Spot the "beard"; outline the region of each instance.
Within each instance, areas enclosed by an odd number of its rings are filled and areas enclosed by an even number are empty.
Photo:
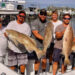
[[[24,20],[19,20],[20,23],[24,23]]]
[[[69,23],[64,23],[67,25],[70,23],[68,22]]]

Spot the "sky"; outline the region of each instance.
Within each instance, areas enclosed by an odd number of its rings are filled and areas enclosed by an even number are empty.
[[[29,6],[31,4],[35,4],[39,6],[41,8],[46,8],[46,7],[51,5],[55,6],[62,7],[66,6],[75,8],[75,0],[26,0],[27,4],[26,2],[26,6]]]

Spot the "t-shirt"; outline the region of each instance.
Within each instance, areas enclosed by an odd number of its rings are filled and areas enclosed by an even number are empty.
[[[7,44],[7,40],[3,33],[1,29],[0,30],[0,56],[4,56],[6,52]]]
[[[61,49],[62,49],[63,45],[63,40],[61,39],[59,40],[55,39],[55,43],[54,48]],[[55,32],[61,32],[67,28],[65,27],[61,24],[62,25],[57,26],[55,30]]]
[[[52,22],[54,26],[53,36],[55,39],[55,31],[56,27],[62,24],[62,21],[58,20],[56,22],[50,21]]]
[[[27,23],[19,24],[18,24],[16,20],[15,21],[11,21],[3,31],[3,33],[6,29],[10,29],[15,30],[21,33],[25,34],[29,36],[31,36],[31,31],[30,27]],[[8,41],[8,46],[11,47],[9,48],[15,52],[20,53],[22,52],[10,41]]]
[[[5,29],[10,29],[15,30],[21,33],[25,34],[29,36],[31,36],[31,31],[30,26],[26,23],[25,22],[22,24],[18,24],[16,20],[15,21],[11,21],[3,31],[7,30]]]
[[[44,36],[45,28],[47,25],[47,21],[43,23],[39,20],[41,19],[37,19],[35,20],[31,23],[31,27],[32,31],[34,30],[38,30],[40,35]],[[36,40],[37,44],[38,49],[39,48],[42,48],[43,46],[42,41],[38,39],[33,35],[31,36]]]

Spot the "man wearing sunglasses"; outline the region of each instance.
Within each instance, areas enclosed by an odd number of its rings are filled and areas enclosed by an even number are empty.
[[[7,58],[8,62],[9,63],[4,63],[11,68],[11,69],[16,70],[19,65],[20,71],[20,73],[23,75],[24,75],[25,67],[25,66],[28,62],[28,58],[27,53],[21,53],[23,52],[19,53],[16,51],[17,50],[16,46],[13,45],[13,43],[8,42],[8,44],[10,47],[8,50],[8,58],[7,56],[8,60]],[[21,33],[25,34],[29,36],[31,36],[31,31],[30,27],[25,21],[26,15],[25,11],[20,11],[18,15],[17,14],[17,19],[13,21],[10,22],[4,30],[5,32],[6,29],[10,29],[15,30]],[[14,50],[17,52],[15,52],[11,51]],[[5,36],[7,36],[6,33]],[[19,38],[19,37],[18,36],[18,38]]]
[[[71,17],[70,14],[66,13],[68,14],[64,14],[63,17],[63,23],[60,25],[56,27],[55,32],[55,42],[53,54],[53,75],[56,75],[57,70],[58,66],[58,62],[59,63],[61,59],[62,45],[63,45],[62,42],[62,38],[65,30],[69,24],[70,22]],[[61,72],[64,73],[65,69],[64,63],[63,65],[64,60],[63,60],[61,68]]]
[[[44,38],[43,39],[45,29],[47,22],[47,18],[46,20],[47,14],[47,13],[45,9],[41,9],[39,14],[38,15],[38,19],[34,20],[31,24],[32,32],[33,33],[32,37],[36,40],[38,48],[43,49],[43,43],[42,42]],[[35,66],[34,64],[35,70],[35,74],[38,74],[40,64],[40,60],[37,60],[37,57],[35,60]],[[45,71],[46,67],[46,58],[42,59],[42,71]]]

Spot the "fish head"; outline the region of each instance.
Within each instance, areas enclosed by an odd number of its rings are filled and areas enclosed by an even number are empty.
[[[9,35],[15,35],[16,37],[17,31],[9,29],[6,29],[6,34]]]
[[[6,29],[8,30],[6,30],[6,34],[8,37],[11,33],[11,30]]]
[[[7,37],[9,38],[13,38],[15,35],[15,34],[14,30],[7,29],[6,32]]]

